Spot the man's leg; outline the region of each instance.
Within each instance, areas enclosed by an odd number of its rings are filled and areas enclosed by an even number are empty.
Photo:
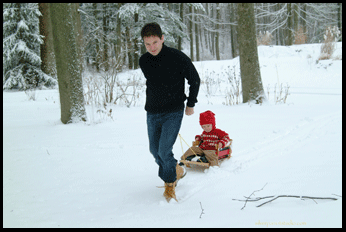
[[[162,161],[158,154],[159,148],[159,143],[160,141],[162,124],[160,118],[161,118],[159,114],[153,114],[147,113],[147,125],[148,131],[149,145],[149,149],[151,153],[154,157],[156,163],[160,166],[162,165]]]
[[[159,148],[158,152],[159,160],[163,161],[159,169],[159,175],[162,180],[167,183],[172,183],[176,181],[177,177],[176,173],[177,161],[174,157],[173,151],[173,146],[177,138],[181,125],[183,117],[183,111],[165,114],[164,114],[163,118],[163,122],[161,130],[161,135],[159,143]]]

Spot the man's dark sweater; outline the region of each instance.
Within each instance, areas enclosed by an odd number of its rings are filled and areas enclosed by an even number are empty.
[[[189,57],[182,52],[176,49],[168,47],[163,44],[162,49],[158,55],[154,56],[147,52],[140,57],[139,64],[141,69],[147,81],[146,82],[147,89],[146,90],[146,99],[145,110],[150,113],[162,113],[175,112],[184,109],[184,101],[188,98],[187,105],[189,107],[194,107],[197,100],[198,90],[199,92],[200,79],[196,70]],[[187,98],[185,94],[185,78],[187,79],[190,86],[189,91],[189,97]]]

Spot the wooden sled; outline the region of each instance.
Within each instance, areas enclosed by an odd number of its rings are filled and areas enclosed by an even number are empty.
[[[232,138],[229,143],[223,148],[219,150],[216,144],[216,153],[218,157],[218,167],[221,163],[221,162],[230,158],[231,158],[232,150],[231,151]],[[199,162],[186,160],[180,160],[180,163],[184,164],[187,167],[196,166],[208,168],[210,167],[210,164],[208,163]],[[195,146],[199,146],[200,142],[201,141],[194,141],[192,145]]]

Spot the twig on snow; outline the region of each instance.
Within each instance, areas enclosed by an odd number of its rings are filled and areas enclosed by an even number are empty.
[[[249,197],[245,197],[248,199],[245,200],[245,204],[244,205],[241,209],[242,211],[244,209],[247,203],[247,202],[255,192],[257,192],[263,190],[263,188],[268,184],[266,183],[260,190],[256,190],[252,192],[252,193]]]
[[[202,205],[200,201],[201,210],[202,210],[199,218],[203,217],[202,216],[203,213],[204,215],[204,208],[203,210]]]

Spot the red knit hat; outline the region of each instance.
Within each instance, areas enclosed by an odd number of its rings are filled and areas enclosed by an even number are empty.
[[[200,114],[200,125],[208,124],[212,124],[214,129],[215,127],[215,114],[211,111],[207,110],[209,111],[204,112]]]

